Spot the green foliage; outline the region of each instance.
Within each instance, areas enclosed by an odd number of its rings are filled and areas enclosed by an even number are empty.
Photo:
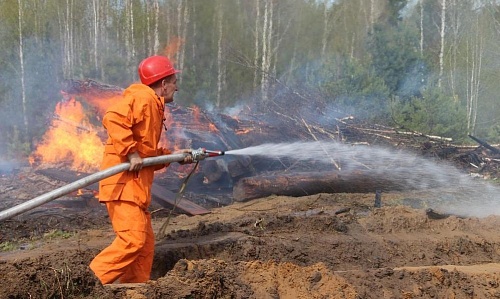
[[[459,104],[455,99],[439,92],[438,88],[422,91],[422,97],[414,97],[409,100],[402,100],[396,97],[392,102],[392,116],[395,123],[400,127],[431,135],[438,135],[444,137],[450,137],[456,140],[464,140],[467,138],[466,133],[466,119],[464,111],[461,109]]]
[[[18,1],[0,1],[0,120],[1,150],[13,153],[29,152],[29,143],[43,136],[56,102],[60,100],[58,83],[65,79],[79,79],[88,78],[123,87],[137,80],[137,62],[150,54],[167,54],[166,48],[180,40],[179,47],[168,53],[178,67],[182,67],[177,98],[183,104],[214,105],[221,77],[221,109],[260,91],[260,84],[264,41],[270,54],[269,75],[271,79],[270,91],[278,94],[283,84],[294,87],[306,84],[348,113],[374,121],[385,122],[391,119],[389,98],[396,97],[392,104],[396,120],[402,124],[427,133],[460,136],[464,134],[464,114],[471,91],[476,93],[478,112],[477,134],[500,141],[500,118],[496,121],[500,106],[496,98],[499,90],[498,43],[498,3],[483,1],[479,4],[468,1],[452,1],[448,3],[444,41],[444,57],[439,56],[442,44],[440,28],[442,13],[440,0],[415,1],[401,0],[374,1],[373,6],[361,1],[344,0],[330,1],[295,0],[277,1],[220,0],[216,1],[159,1],[158,27],[155,23],[155,11],[151,1],[132,0],[84,1],[65,1],[55,0],[31,1],[21,0],[23,14],[22,27],[25,81],[26,111],[22,109],[21,73]],[[430,86],[430,77],[442,74],[440,89]],[[155,29],[158,28],[159,48],[153,48]],[[264,24],[272,24],[273,32],[265,36]],[[18,132],[26,132],[24,117],[28,119],[28,137]]]
[[[67,239],[76,234],[74,232],[70,232],[64,231],[57,229],[53,229],[43,235],[43,239],[51,239],[49,240],[58,239]]]
[[[418,82],[416,76],[424,77],[423,71],[425,63],[419,59],[419,54],[416,49],[418,49],[418,40],[415,32],[406,28],[382,26],[375,26],[375,31],[369,42],[369,49],[372,59],[372,66],[378,76],[383,79],[390,91],[402,97],[415,96],[412,91],[418,90],[420,86],[412,88],[408,88],[408,78],[414,79],[414,82]]]
[[[392,26],[397,26],[401,20],[400,11],[408,4],[408,0],[388,0],[387,9],[386,7],[387,17],[387,23],[391,25]]]
[[[389,116],[389,92],[382,79],[376,76],[373,71],[356,62],[338,58],[331,61],[322,63],[321,69],[317,72],[320,77],[313,78],[311,83],[320,82],[318,87],[326,98],[330,99],[348,114],[353,114],[360,118],[384,121]]]
[[[16,249],[16,244],[12,242],[8,241],[0,243],[0,252],[3,252],[12,251]]]
[[[488,127],[488,131],[487,129],[486,134],[487,139],[491,142],[496,142],[496,143],[500,142],[500,123],[496,123],[493,125]]]
[[[12,158],[17,158],[26,157],[30,155],[31,149],[30,143],[26,136],[25,136],[17,126],[13,126],[10,132],[7,133],[7,157]]]

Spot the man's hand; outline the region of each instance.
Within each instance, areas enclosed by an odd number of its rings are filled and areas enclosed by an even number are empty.
[[[133,153],[127,155],[130,163],[129,171],[138,171],[141,169],[142,169],[143,164],[143,160],[136,151]]]
[[[186,155],[186,156],[183,161],[182,161],[178,163],[182,165],[186,164],[190,164],[193,163],[193,156],[191,155]],[[190,154],[192,150],[190,149],[181,149],[183,150],[178,150],[173,153],[174,154],[186,153]]]

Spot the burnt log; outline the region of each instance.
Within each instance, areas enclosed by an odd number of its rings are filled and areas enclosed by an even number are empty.
[[[272,195],[280,195],[297,197],[322,193],[374,193],[378,190],[383,191],[401,191],[415,188],[410,185],[408,185],[404,179],[400,180],[396,177],[383,176],[365,171],[357,171],[348,173],[344,173],[337,171],[329,172],[314,172],[258,176],[242,178],[233,186],[233,197],[235,201],[243,202],[253,199],[260,198]]]
[[[500,150],[492,146],[486,142],[478,138],[471,135],[468,135],[469,137],[478,143],[485,148],[489,150],[494,154],[500,154]]]

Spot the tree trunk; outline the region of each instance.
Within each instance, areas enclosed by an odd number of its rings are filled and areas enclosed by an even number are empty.
[[[18,0],[18,22],[19,44],[19,54],[20,70],[21,96],[23,116],[24,128],[23,133],[24,131],[24,140],[29,140],[29,126],[28,119],[27,104],[25,82],[25,75],[23,47],[23,32],[22,28],[23,22],[23,12],[22,1]]]
[[[179,1],[177,7],[177,33],[176,35],[178,39],[180,39],[182,35],[182,18],[183,12],[182,14],[183,8],[183,1]],[[180,69],[182,69],[183,68],[179,65],[180,59],[180,53],[179,49],[175,52],[176,56],[177,66],[178,64]]]
[[[73,31],[72,12],[72,8],[73,4],[72,0],[66,0],[66,7],[60,8],[58,5],[58,16],[59,30],[61,39],[62,55],[63,55],[62,64],[63,78],[70,78],[73,74]]]
[[[197,39],[197,17],[193,18],[193,19],[191,23],[192,31],[192,37],[191,35],[192,40],[196,41]],[[195,62],[197,49],[196,47],[196,43],[192,43],[191,60]],[[192,2],[192,15],[195,16],[197,15],[196,8],[196,2]]]
[[[134,61],[136,55],[135,50],[135,44],[134,25],[133,0],[127,0],[126,3],[125,14],[126,18],[125,23],[126,21],[125,38],[125,46],[126,52],[129,71],[132,73],[132,68],[136,69],[135,68],[135,64],[133,67],[131,63]]]
[[[475,34],[473,44],[470,51],[470,57],[471,61],[469,85],[470,87],[468,92],[467,111],[467,124],[468,134],[474,135],[477,121],[477,108],[478,104],[481,81],[480,79],[482,67],[483,45],[483,41],[480,30],[479,25],[479,21],[477,18],[477,34]]]
[[[356,171],[351,173],[333,172],[314,172],[248,177],[240,180],[233,186],[233,197],[235,201],[243,202],[251,199],[260,198],[272,195],[297,196],[296,197],[316,194],[321,193],[363,193],[376,192],[376,190],[387,191],[399,191],[411,189],[403,180],[399,181],[396,177],[391,178],[372,174],[369,172]]]
[[[375,0],[370,0],[370,34],[373,34],[374,26],[376,17],[374,16],[376,15],[375,8]]]
[[[421,57],[423,57],[423,53],[424,37],[424,30],[423,32],[424,26],[424,20],[423,22],[424,16],[424,9],[423,0],[419,0],[420,14],[420,53]]]
[[[151,54],[157,54],[159,50],[159,43],[160,45],[159,38],[159,14],[160,10],[159,8],[159,4],[158,0],[154,0],[153,2],[154,8],[154,40],[153,53]]]
[[[145,39],[146,51],[146,56],[150,56],[154,52],[153,49],[153,45],[152,38],[153,40],[151,29],[152,26],[151,21],[151,16],[152,10],[151,5],[151,1],[147,0],[145,3],[146,24],[145,32],[143,39]]]
[[[180,23],[182,26],[181,36],[182,38],[179,51],[180,55],[179,60],[179,65],[180,69],[184,69],[185,55],[186,51],[185,42],[187,39],[187,33],[190,21],[190,9],[188,4],[187,2],[184,6],[182,17],[182,22]]]
[[[440,37],[440,41],[439,62],[439,70],[438,87],[442,87],[442,80],[444,68],[444,52],[445,36],[446,14],[446,0],[441,0],[441,20]]]
[[[99,25],[100,18],[99,17],[99,13],[100,15],[98,0],[94,0],[92,1],[93,13],[93,28],[94,26],[93,35],[93,50],[94,68],[96,72],[97,72],[99,68],[98,65],[98,50],[99,30],[100,26]]]
[[[274,6],[272,0],[266,0],[265,4],[264,15],[264,22],[262,36],[262,62],[261,71],[262,75],[261,80],[261,88],[262,100],[265,104],[268,100],[268,96],[270,81],[270,75],[272,55],[272,45],[273,23],[273,14]]]
[[[223,84],[225,73],[224,67],[225,65],[222,60],[223,52],[223,47],[222,43],[223,37],[223,17],[224,19],[221,1],[219,0],[217,4],[218,5],[217,16],[218,36],[217,49],[218,47],[217,56],[217,69],[218,73],[217,78],[217,84],[216,103],[216,107],[219,108],[221,107],[221,96]]]
[[[259,78],[258,68],[260,56],[260,42],[259,44],[260,36],[260,25],[259,27],[260,19],[260,0],[256,0],[255,3],[256,14],[255,21],[255,32],[254,34],[255,38],[254,43],[255,47],[254,52],[254,86],[253,84],[254,89],[256,89],[258,84],[258,76]]]
[[[329,17],[328,10],[328,3],[331,1],[326,0],[324,1],[323,24],[323,30],[322,45],[321,56],[324,60],[326,54],[326,50],[328,37],[329,30],[328,17]]]

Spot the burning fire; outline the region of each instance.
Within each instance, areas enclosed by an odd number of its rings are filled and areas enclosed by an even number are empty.
[[[94,172],[98,170],[102,159],[105,139],[107,135],[100,123],[102,116],[108,107],[121,98],[118,94],[110,97],[98,97],[94,95],[85,97],[86,101],[91,105],[93,111],[87,111],[83,105],[73,97],[62,101],[56,105],[52,120],[49,129],[45,134],[30,158],[31,163],[44,164],[69,164],[72,170],[86,172]],[[175,122],[172,118],[171,113],[166,112],[164,124],[168,127],[173,126]],[[159,146],[171,149],[165,134],[162,134]],[[89,115],[96,117],[99,122],[99,126],[94,125],[90,122]]]
[[[171,61],[175,64],[175,62],[174,58],[184,44],[185,40],[179,37],[175,37],[173,38],[172,38],[170,43],[164,48],[163,55],[169,57]]]
[[[69,164],[72,170],[81,171],[97,171],[102,159],[104,139],[107,135],[101,125],[92,125],[88,116],[94,116],[99,123],[107,108],[123,96],[118,88],[99,88],[103,86],[91,80],[85,82],[74,81],[75,87],[69,86],[72,92],[61,91],[65,100],[58,103],[55,109],[54,117],[51,121],[50,128],[45,134],[30,158],[31,163],[56,164],[64,163]],[[180,38],[174,38],[163,50],[163,54],[172,59],[184,44],[184,40]],[[159,146],[173,150],[181,147],[169,144],[166,134],[162,134]],[[74,93],[84,97],[87,104],[91,107],[93,111],[86,111],[82,104],[73,97]],[[168,127],[175,126],[171,113],[166,112],[164,124]]]
[[[56,106],[53,118],[50,125],[50,129],[46,132],[41,141],[32,155],[32,159],[44,163],[52,164],[59,163],[71,163],[72,170],[87,171],[94,171],[98,168],[102,158],[103,148],[103,142],[98,135],[98,131],[90,122],[86,115],[81,103],[72,98],[67,101],[59,102]]]

